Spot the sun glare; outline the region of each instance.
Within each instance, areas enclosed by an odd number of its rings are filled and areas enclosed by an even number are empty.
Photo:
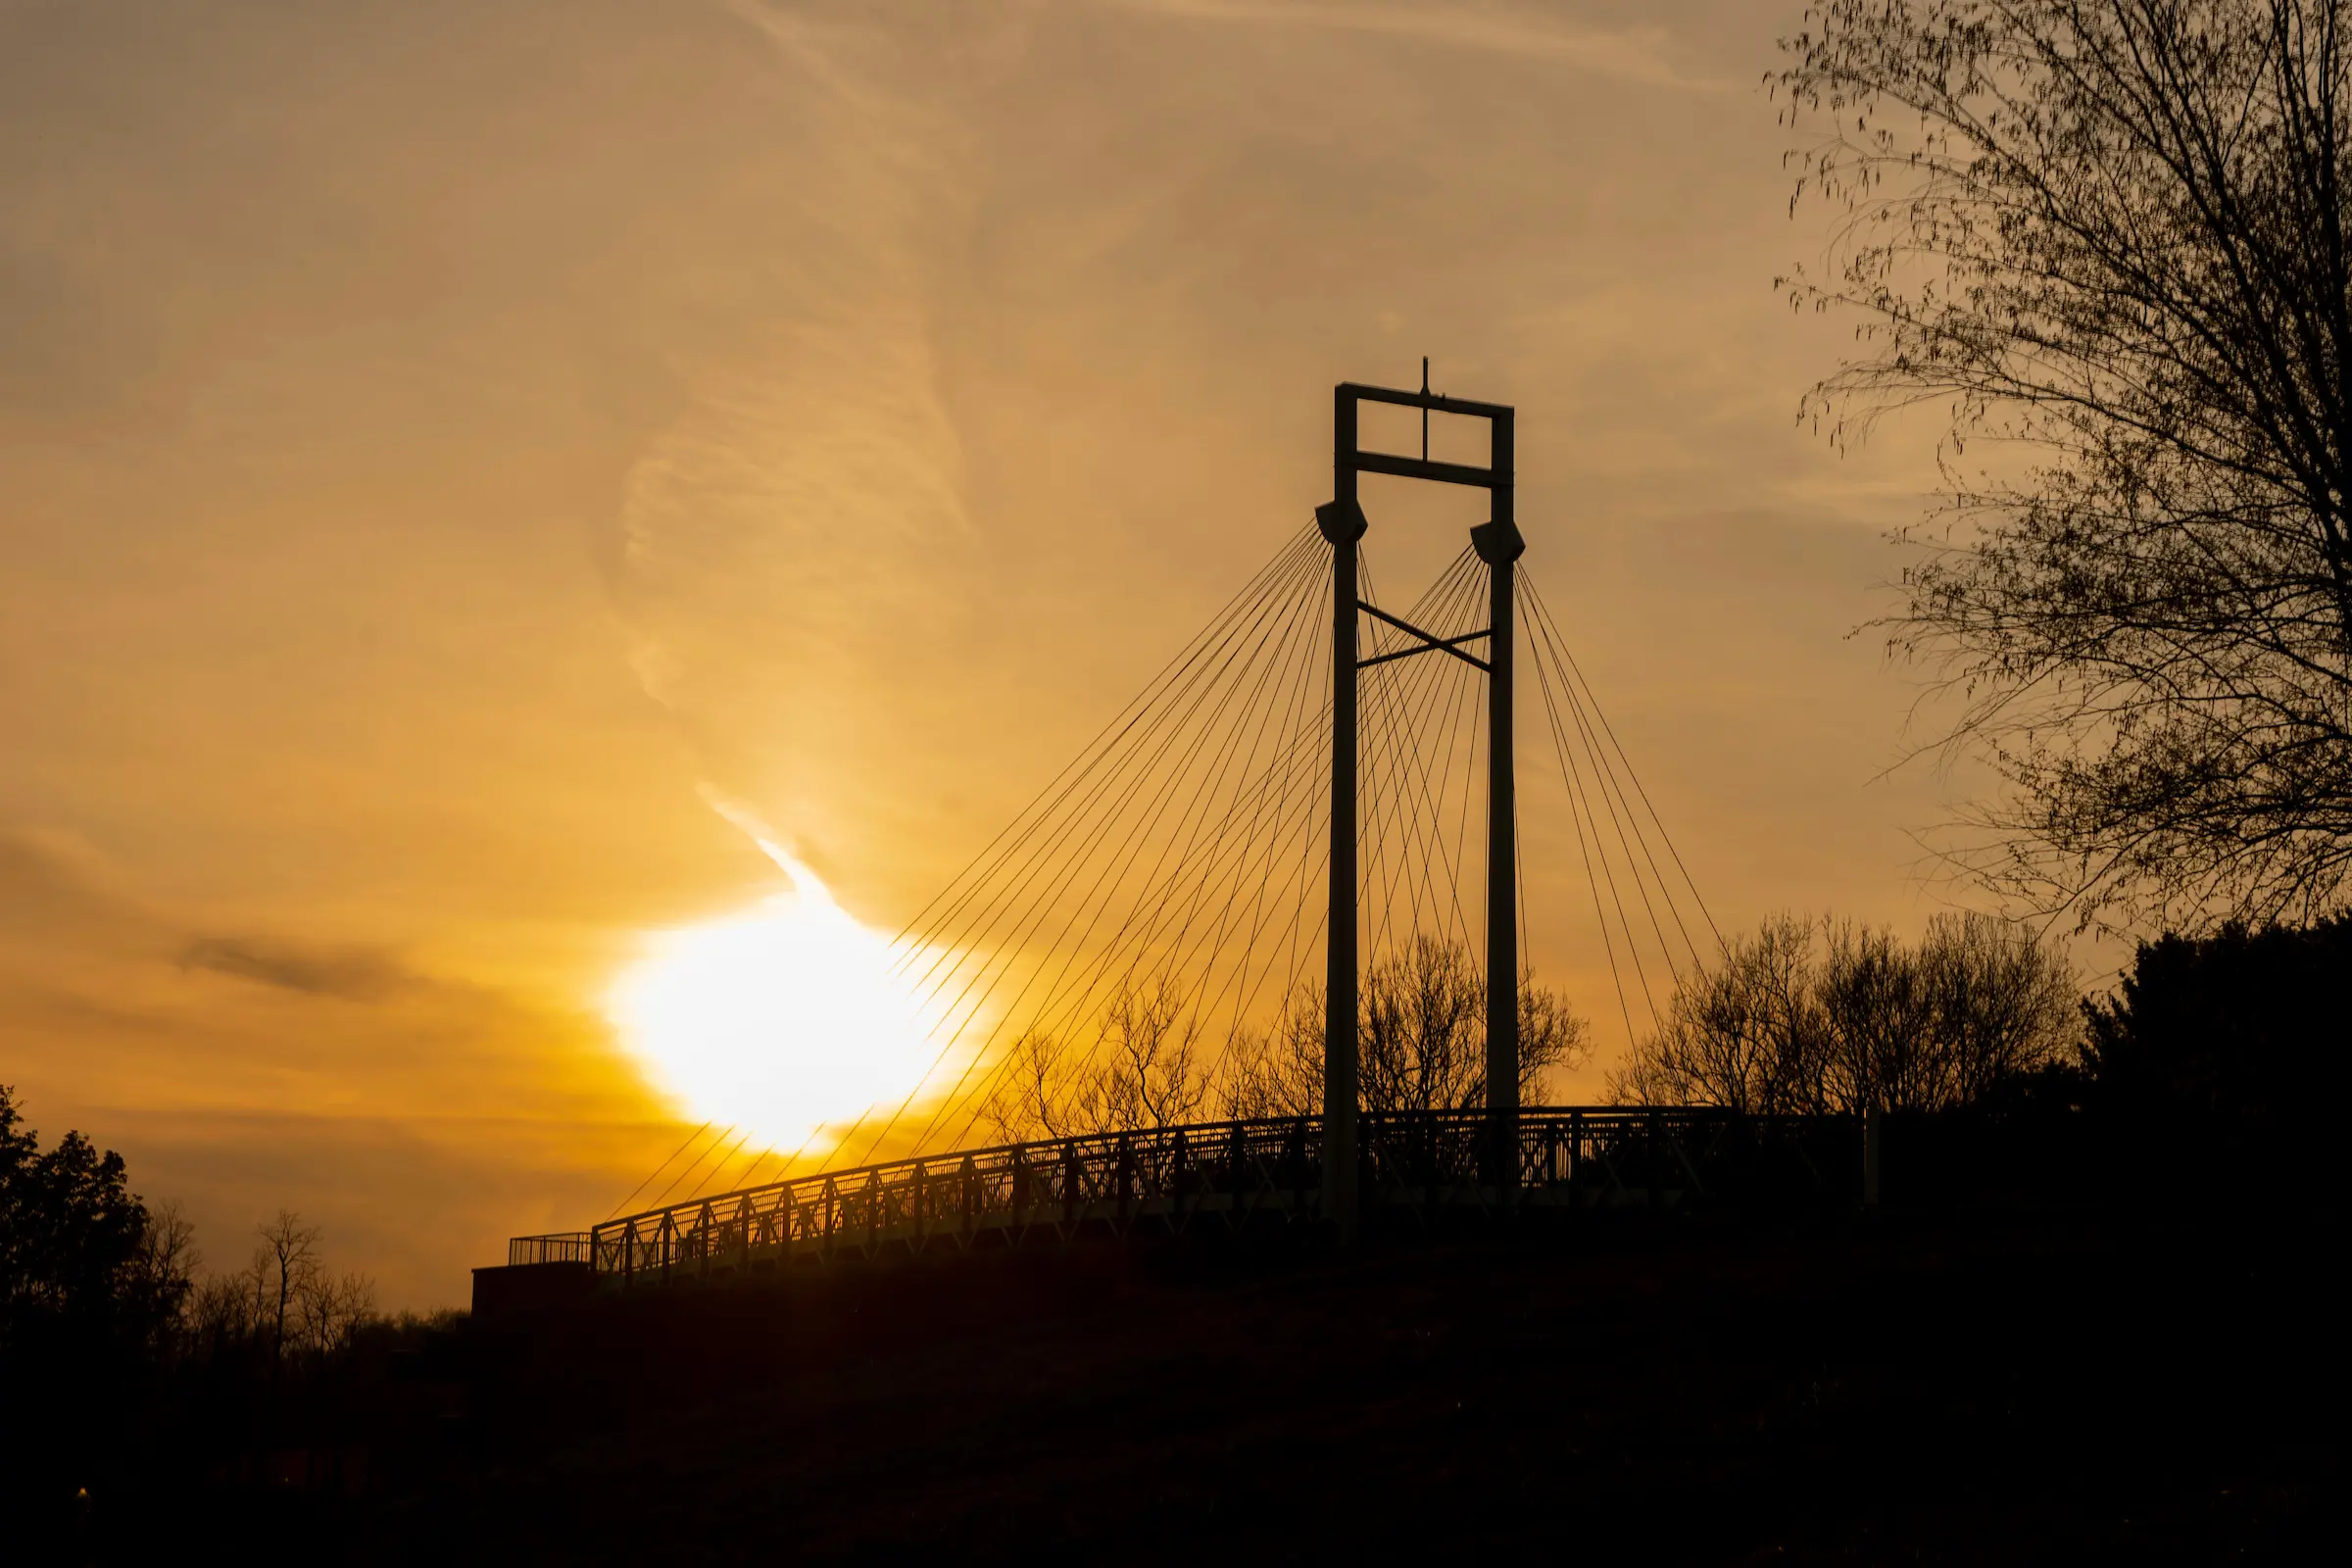
[[[935,1054],[905,982],[894,972],[891,943],[844,911],[814,873],[763,837],[760,845],[787,874],[792,886],[738,916],[652,935],[641,956],[620,975],[608,998],[608,1010],[631,1052],[691,1117],[748,1131],[748,1151],[823,1152],[845,1126],[878,1105],[885,1116],[921,1084]]]

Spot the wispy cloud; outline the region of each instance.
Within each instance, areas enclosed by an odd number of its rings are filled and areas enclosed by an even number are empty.
[[[1409,39],[1434,45],[1552,61],[1629,80],[1691,91],[1719,91],[1732,84],[1688,74],[1670,60],[1668,30],[1658,27],[1613,29],[1585,26],[1519,8],[1453,1],[1426,6],[1318,3],[1314,0],[1108,0],[1115,9],[1204,22],[1340,31]]]
[[[0,933],[16,929],[51,938],[69,937],[87,942],[98,932],[121,936],[152,924],[152,917],[123,891],[120,874],[87,841],[74,835],[11,825],[0,825]]]
[[[384,953],[368,949],[311,949],[281,942],[248,938],[206,937],[189,942],[179,956],[183,967],[204,969],[305,995],[350,1001],[374,1001],[403,987],[413,978]]]
[[[647,443],[624,482],[615,599],[642,687],[673,714],[704,774],[726,795],[757,800],[796,849],[823,840],[808,804],[816,762],[862,744],[870,723],[853,689],[908,655],[909,627],[945,625],[958,599],[951,558],[971,544],[962,443],[941,356],[939,320],[956,309],[956,279],[985,177],[970,144],[973,81],[1018,54],[1025,8],[973,7],[923,24],[868,8],[727,0],[723,8],[771,50],[774,73],[791,86],[762,129],[790,151],[789,178],[771,177],[739,238],[727,335],[672,354],[669,367],[686,394],[678,414]]]

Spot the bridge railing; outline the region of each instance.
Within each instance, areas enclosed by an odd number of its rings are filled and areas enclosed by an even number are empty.
[[[1050,1228],[1065,1232],[1102,1219],[1121,1223],[1183,1199],[1289,1212],[1310,1212],[1320,1193],[1320,1127],[1316,1118],[1269,1118],[1041,1141],[812,1174],[612,1219],[591,1230],[587,1257],[598,1273],[628,1277],[809,1250],[869,1250],[881,1243],[994,1230]]]
[[[951,1240],[966,1246],[986,1234],[1072,1233],[1084,1227],[1313,1220],[1321,1212],[1321,1119],[1283,1116],[1028,1142],[806,1175],[647,1210],[577,1232],[514,1239],[509,1263],[577,1262],[624,1280],[753,1266],[798,1256]],[[1841,1195],[1859,1178],[1859,1137],[1848,1118],[1748,1117],[1707,1108],[1525,1107],[1510,1151],[1497,1151],[1493,1126],[1480,1110],[1365,1113],[1360,1126],[1361,1190],[1367,1206],[1414,1209],[1467,1205],[1579,1206],[1681,1203],[1722,1191],[1748,1196],[1771,1188]]]
[[[582,1231],[514,1238],[510,1242],[508,1266],[549,1263],[572,1263],[588,1261],[592,1233]]]

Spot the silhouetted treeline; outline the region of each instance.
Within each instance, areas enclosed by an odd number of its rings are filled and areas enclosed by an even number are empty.
[[[2352,1038],[2344,1007],[2352,982],[2352,918],[2256,932],[2234,925],[2205,939],[2169,935],[2140,945],[2113,995],[2083,1000],[2062,956],[2026,930],[1976,914],[1938,917],[1916,945],[1850,923],[1784,915],[1730,943],[1717,966],[1685,977],[1660,1022],[1608,1080],[1611,1099],[1626,1102],[1717,1104],[1754,1113],[1882,1113],[1890,1199],[2091,1195],[2130,1201],[2330,1202],[2342,1184],[2335,1157]]]
[[[13,1407],[38,1416],[7,1422],[0,1447],[0,1491],[15,1539],[61,1550],[109,1518],[117,1529],[142,1505],[192,1490],[349,1485],[365,1385],[391,1355],[447,1328],[447,1321],[377,1315],[370,1280],[325,1267],[318,1231],[288,1210],[256,1229],[256,1246],[243,1268],[207,1275],[187,1221],[172,1203],[147,1204],[130,1189],[123,1159],[71,1131],[45,1152],[24,1120],[13,1090],[0,1085],[0,1384]]]
[[[0,1367],[12,1407],[40,1417],[8,1421],[0,1454],[0,1495],[13,1492],[55,1508],[70,1502],[92,1480],[89,1459],[118,1443],[126,1413],[148,1400],[190,1284],[174,1250],[185,1239],[173,1216],[154,1217],[128,1188],[123,1159],[72,1131],[44,1152],[34,1131],[24,1126],[13,1089],[0,1085]]]

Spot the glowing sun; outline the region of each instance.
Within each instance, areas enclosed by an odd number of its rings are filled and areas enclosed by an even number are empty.
[[[641,956],[617,978],[606,1002],[610,1017],[649,1073],[694,1118],[748,1131],[747,1152],[822,1152],[856,1118],[879,1105],[884,1118],[921,1085],[936,1056],[890,942],[844,911],[815,873],[762,837],[760,846],[784,870],[792,886],[737,916],[650,935]]]

